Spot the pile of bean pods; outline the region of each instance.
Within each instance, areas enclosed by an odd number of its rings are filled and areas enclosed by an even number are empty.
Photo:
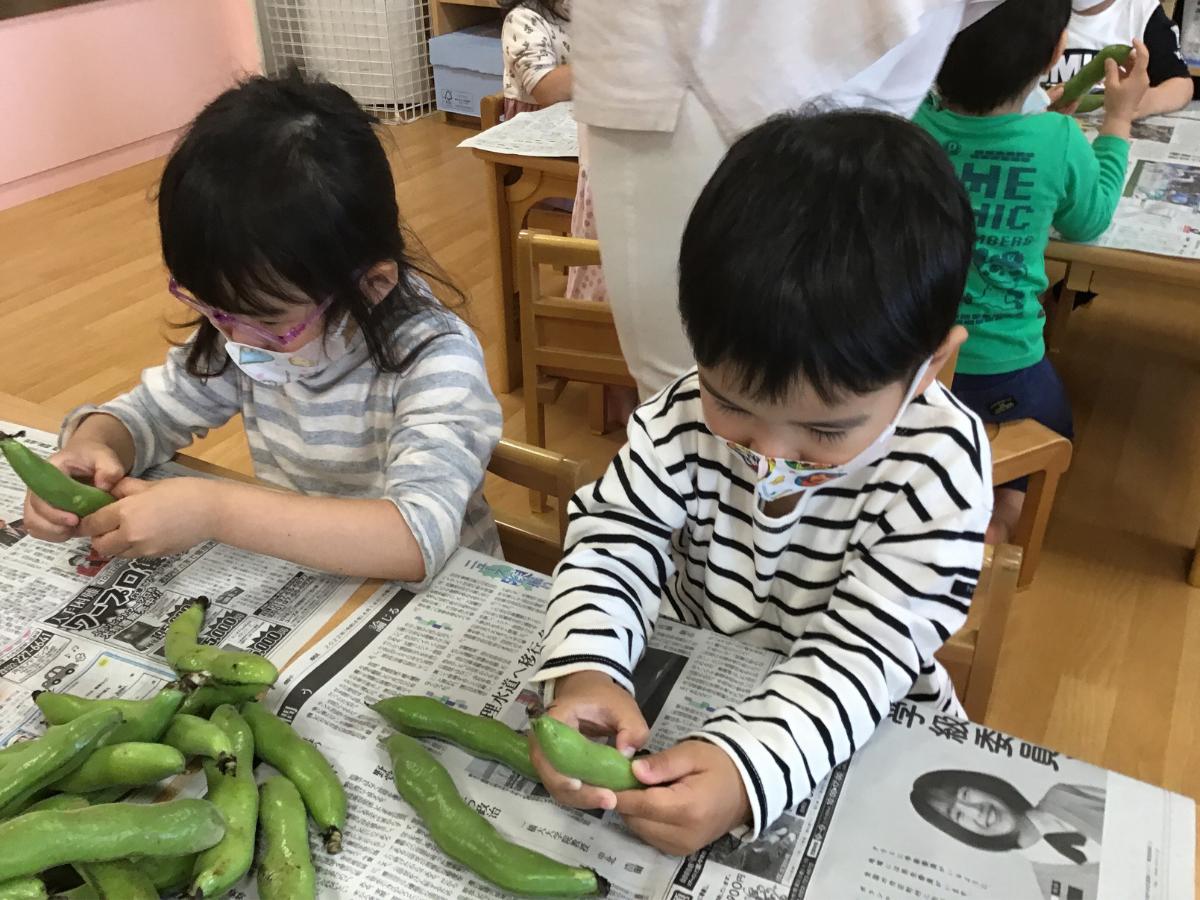
[[[0,749],[0,899],[139,900],[184,892],[190,898],[222,897],[250,871],[255,858],[256,834],[261,835],[257,880],[262,900],[302,900],[316,896],[316,875],[309,845],[308,817],[316,821],[328,853],[340,852],[346,819],[346,796],[336,773],[316,748],[255,700],[278,676],[272,663],[252,654],[199,644],[206,604],[201,599],[184,610],[169,627],[165,654],[182,678],[145,700],[88,698],[40,690],[33,697],[49,726],[41,737]],[[204,799],[177,799],[159,803],[119,802],[128,793],[183,773],[190,761],[200,763],[208,788]],[[283,773],[257,784],[254,771],[256,757]]]
[[[528,738],[498,720],[467,714],[428,696],[406,695],[381,700],[370,706],[399,731],[386,741],[398,793],[411,805],[425,824],[433,841],[443,852],[492,883],[513,893],[529,896],[605,896],[609,884],[590,868],[570,866],[504,839],[488,821],[463,800],[449,773],[415,738],[431,737],[453,743],[476,757],[496,761],[531,780],[539,780],[530,760]],[[557,770],[589,784],[620,790],[639,788],[630,760],[611,746],[595,743],[569,726],[544,714],[539,706],[529,709],[533,735],[544,755]]]

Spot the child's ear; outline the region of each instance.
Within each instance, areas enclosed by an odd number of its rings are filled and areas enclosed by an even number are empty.
[[[958,351],[969,335],[963,326],[955,324],[951,329],[932,357],[930,365],[917,387],[916,395],[922,394],[945,367],[954,363],[957,359]]]
[[[397,262],[390,260],[374,263],[360,279],[359,285],[364,295],[371,304],[378,304],[398,285],[399,273]]]
[[[1052,69],[1056,66],[1063,56],[1067,47],[1068,35],[1067,29],[1064,29],[1055,47],[1050,60],[1043,71],[1043,74],[1049,74]]]

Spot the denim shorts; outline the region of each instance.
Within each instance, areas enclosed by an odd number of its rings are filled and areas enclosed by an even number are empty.
[[[1048,357],[1044,357],[1037,363],[1025,368],[1005,373],[980,375],[956,374],[953,384],[953,393],[986,423],[1002,423],[1025,418],[1031,418],[1068,439],[1073,439],[1073,424],[1071,408],[1065,389]],[[1027,479],[1021,479],[1006,485],[1024,491]]]

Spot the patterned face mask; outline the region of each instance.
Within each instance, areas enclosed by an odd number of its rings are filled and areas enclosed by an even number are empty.
[[[756,472],[756,492],[762,501],[767,502],[840,480],[873,464],[886,455],[888,445],[902,416],[914,395],[931,362],[927,360],[920,368],[912,380],[905,397],[892,420],[870,445],[845,463],[835,464],[763,456],[750,448],[731,442],[726,442],[730,449]]]
[[[350,343],[346,317],[337,328],[324,335],[318,335],[300,347],[289,351],[278,351],[253,346],[233,341],[226,341],[225,348],[230,360],[250,378],[260,383],[268,385],[278,385],[310,379],[319,375],[335,362],[345,356]]]

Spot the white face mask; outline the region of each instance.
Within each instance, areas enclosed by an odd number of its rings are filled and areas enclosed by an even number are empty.
[[[229,340],[224,345],[230,360],[250,378],[265,385],[278,385],[310,379],[319,375],[335,362],[345,356],[349,345],[346,326],[349,316],[338,327],[323,335],[318,335],[300,347],[289,351],[278,351],[261,348]]]
[[[727,442],[728,446],[745,462],[756,471],[756,492],[763,502],[768,502],[803,491],[809,488],[832,483],[862,470],[882,458],[901,418],[932,361],[928,359],[920,368],[912,380],[907,392],[894,417],[888,425],[870,445],[845,463],[834,465],[816,462],[767,457],[739,444]]]

